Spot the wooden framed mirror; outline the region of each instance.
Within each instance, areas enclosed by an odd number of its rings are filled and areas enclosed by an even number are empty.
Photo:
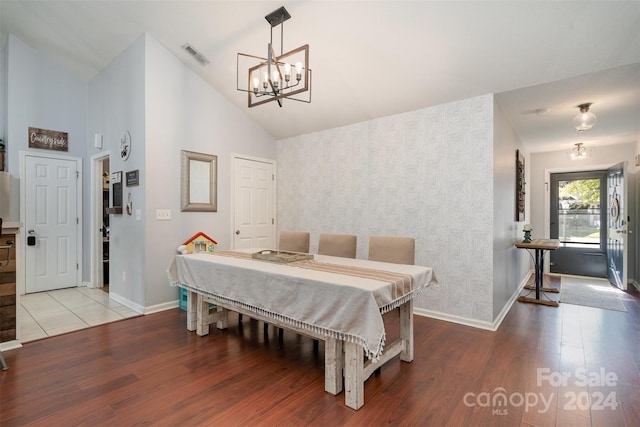
[[[217,212],[217,156],[207,154],[181,150],[181,211],[206,212]]]

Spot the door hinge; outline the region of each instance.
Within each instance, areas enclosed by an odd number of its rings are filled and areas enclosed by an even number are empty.
[[[276,180],[274,178],[274,174],[272,174],[272,181]]]
[[[274,218],[272,218],[272,225],[274,225]]]
[[[76,221],[77,226],[79,223],[79,219],[77,216]]]
[[[79,171],[76,171],[76,177],[78,180],[79,176]]]
[[[79,265],[80,264],[76,263],[76,270],[79,270]]]

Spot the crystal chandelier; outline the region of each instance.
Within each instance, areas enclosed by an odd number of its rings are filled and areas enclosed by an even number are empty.
[[[237,53],[237,90],[247,92],[248,100],[248,108],[274,101],[281,107],[283,98],[309,103],[311,102],[311,71],[309,67],[309,44],[304,45],[283,54],[283,23],[292,17],[283,6],[264,17],[271,26],[271,37],[267,47],[267,53],[266,57]],[[280,37],[280,56],[276,55],[273,45],[273,27],[280,25],[281,32]],[[307,98],[295,96],[307,92]],[[248,69],[246,78],[240,75]],[[241,87],[241,82],[245,82],[246,86]]]

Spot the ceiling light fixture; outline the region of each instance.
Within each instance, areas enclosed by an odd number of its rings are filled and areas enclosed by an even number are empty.
[[[591,103],[586,103],[578,105],[580,113],[574,117],[574,126],[577,132],[582,132],[591,129],[595,124],[597,120],[596,115],[589,111],[589,107],[593,104]]]
[[[237,54],[237,90],[247,92],[248,96],[248,108],[274,101],[282,108],[282,100],[286,98],[307,103],[311,103],[311,71],[309,67],[309,45],[307,44],[283,54],[283,23],[292,17],[283,6],[264,17],[271,26],[271,37],[267,49],[267,58],[240,53]],[[273,46],[273,27],[280,25],[281,32],[280,37],[280,55],[276,56]],[[308,91],[308,98],[298,98],[294,96]],[[240,76],[241,70],[248,69],[247,79]],[[240,81],[246,81],[246,87],[240,88]]]
[[[587,157],[587,151],[583,144],[584,143],[576,143],[570,154],[571,159],[574,160],[578,160],[583,159]]]

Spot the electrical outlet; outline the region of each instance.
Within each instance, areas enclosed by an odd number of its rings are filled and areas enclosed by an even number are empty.
[[[156,220],[170,220],[171,218],[171,210],[169,209],[157,209],[156,212]]]
[[[138,209],[135,211],[136,217],[136,221],[141,221],[141,211],[142,210]]]

